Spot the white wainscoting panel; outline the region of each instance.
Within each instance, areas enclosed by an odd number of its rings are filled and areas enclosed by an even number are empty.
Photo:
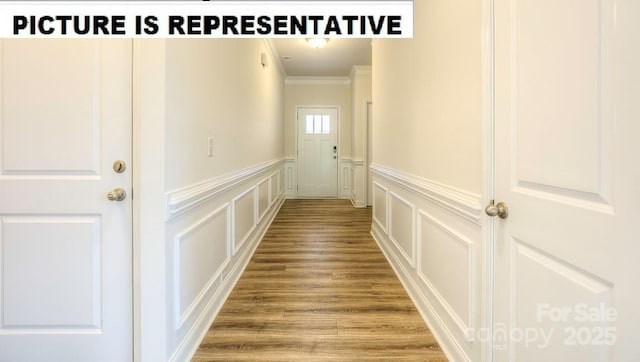
[[[270,204],[269,200],[270,198],[270,190],[271,188],[269,183],[271,178],[266,178],[259,183],[257,189],[258,194],[257,201],[258,204],[257,209],[258,218],[257,222],[259,222],[267,211]]]
[[[188,318],[190,318],[209,290],[217,280],[229,261],[230,255],[230,203],[225,204],[209,214],[178,234],[174,239],[174,273],[175,313],[176,329],[180,329]]]
[[[252,187],[233,199],[232,204],[232,221],[233,237],[232,241],[233,247],[233,256],[237,253],[249,236],[255,227],[256,223],[256,202],[255,193],[256,187]]]
[[[349,199],[351,195],[352,184],[351,177],[351,159],[341,159],[340,166],[340,172],[341,180],[340,191],[339,193],[341,198],[345,199]]]
[[[350,198],[352,203],[355,207],[366,207],[366,197],[365,192],[366,188],[365,181],[365,173],[364,162],[361,160],[351,160],[351,194]]]
[[[285,160],[284,179],[284,192],[287,198],[295,198],[297,195],[297,175],[296,160],[293,158],[289,159],[289,158]]]
[[[400,253],[411,267],[415,267],[415,206],[411,203],[393,192],[389,192],[389,227],[388,234],[390,239]]]
[[[373,176],[373,213],[372,234],[382,250],[420,312],[450,360],[465,361],[480,359],[482,346],[475,333],[481,328],[486,328],[483,317],[479,312],[486,300],[482,298],[481,287],[475,287],[487,281],[482,277],[488,265],[480,259],[484,252],[480,247],[482,238],[481,217],[482,205],[480,196],[380,165],[373,164],[371,168]]]
[[[373,221],[378,224],[381,229],[384,233],[387,233],[387,226],[388,214],[387,209],[388,189],[377,182],[373,182],[374,189],[373,190]]]
[[[269,203],[269,207],[273,204],[280,194],[280,172],[277,172],[270,176],[270,182]]]
[[[453,229],[423,211],[418,210],[418,239],[417,246],[419,255],[417,269],[418,275],[435,298],[469,341],[473,341],[473,336],[470,332],[474,326],[473,306],[474,302],[474,285],[471,281],[475,280],[474,267],[473,242],[458,233]]]
[[[170,312],[169,322],[174,326],[175,332],[167,336],[171,361],[185,361],[190,359],[249,261],[264,234],[284,201],[284,162],[280,160],[252,166],[232,173],[224,177],[197,184],[172,192],[168,192],[166,197],[168,214],[166,225],[167,239],[171,241],[168,253],[173,274],[169,279],[168,289]]]

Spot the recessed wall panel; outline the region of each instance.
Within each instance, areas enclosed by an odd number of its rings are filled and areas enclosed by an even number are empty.
[[[258,186],[258,215],[260,220],[264,214],[267,210],[269,206],[269,193],[270,189],[269,184],[269,179],[264,179]]]
[[[244,243],[250,232],[254,229],[256,224],[255,219],[255,187],[246,191],[233,200],[233,218],[234,222],[233,226],[234,230],[233,248],[234,254],[238,252],[240,248]]]
[[[0,249],[2,270],[0,283],[2,299],[0,324],[2,329],[13,328],[48,329],[74,329],[101,328],[101,264],[100,255],[101,241],[100,218],[96,216],[2,216],[0,227]]]
[[[389,235],[391,239],[410,265],[414,266],[414,218],[413,214],[414,210],[414,206],[399,196],[392,192],[391,191],[389,199],[390,200],[389,217]]]
[[[470,310],[472,295],[471,273],[473,260],[472,255],[472,243],[448,226],[421,211],[418,214],[418,244],[419,256],[418,273],[428,286],[437,296],[438,301],[454,321],[461,329],[463,333],[467,333],[467,329],[472,325],[473,316],[470,315]]]
[[[180,306],[179,314],[184,320],[189,307],[199,302],[202,294],[206,292],[209,286],[229,259],[229,251],[228,212],[229,206],[228,204],[198,221],[180,234],[176,236],[178,268],[178,290]]]
[[[387,228],[387,189],[379,184],[374,182],[373,185],[373,218],[376,223],[386,232]]]

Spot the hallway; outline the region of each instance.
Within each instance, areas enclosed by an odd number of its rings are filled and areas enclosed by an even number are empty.
[[[287,200],[278,213],[237,284],[193,357],[193,361],[234,360],[360,360],[373,358],[399,360],[446,361],[445,356],[370,234],[371,224],[371,209],[356,209],[346,200]]]

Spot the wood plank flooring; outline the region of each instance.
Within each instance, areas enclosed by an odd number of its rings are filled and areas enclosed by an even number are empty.
[[[369,232],[371,224],[371,209],[354,209],[347,200],[287,200],[271,225],[244,273],[203,340],[192,361],[301,361],[340,360],[344,361],[381,360],[441,361],[447,360]]]

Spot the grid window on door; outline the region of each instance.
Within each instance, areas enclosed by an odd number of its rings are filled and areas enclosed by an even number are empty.
[[[330,115],[321,115],[317,114],[315,115],[306,115],[306,125],[305,130],[306,128],[305,134],[330,134]]]

